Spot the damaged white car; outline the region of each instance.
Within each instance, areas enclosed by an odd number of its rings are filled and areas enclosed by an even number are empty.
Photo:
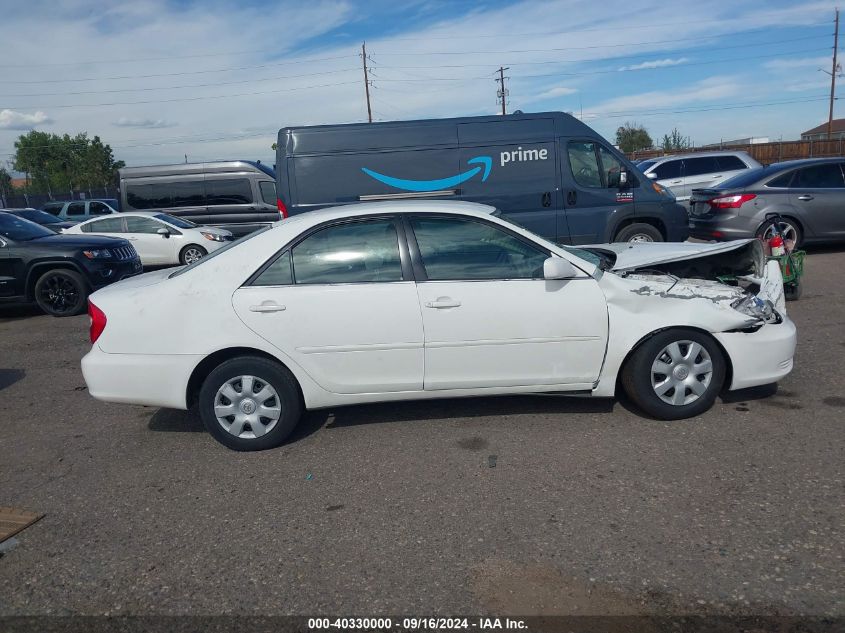
[[[522,393],[556,392],[612,398],[621,386],[647,415],[665,420],[696,416],[711,406],[719,392],[775,382],[791,371],[797,331],[786,315],[781,274],[776,262],[767,264],[759,243],[751,240],[719,244],[613,244],[577,249],[555,245],[496,215],[493,208],[470,203],[417,201],[356,204],[298,215],[230,244],[189,267],[150,273],[114,284],[90,296],[92,348],[81,363],[90,394],[101,400],[186,409],[196,403],[208,431],[233,450],[256,450],[278,445],[290,434],[305,409],[383,401]]]

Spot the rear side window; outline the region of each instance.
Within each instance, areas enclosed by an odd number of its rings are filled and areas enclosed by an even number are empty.
[[[258,277],[253,283],[253,285],[260,286],[268,286],[289,285],[293,283],[290,251],[286,251],[281,256],[266,269]]]
[[[81,231],[89,233],[123,233],[124,229],[123,218],[119,217],[110,217],[99,220],[92,221],[82,226]]]
[[[205,180],[206,188],[207,204],[210,206],[248,204],[253,202],[249,179],[243,179],[227,179]]]
[[[719,171],[719,166],[715,157],[703,157],[699,158],[689,158],[684,160],[684,177],[715,173]]]
[[[205,206],[206,202],[205,185],[203,180],[188,181],[174,182],[170,184],[172,199],[171,207],[201,206]]]
[[[399,281],[403,280],[397,233],[392,220],[374,220],[333,226],[321,230],[308,237],[292,249],[293,274],[296,284],[325,284]]]
[[[656,174],[657,181],[658,180],[681,178],[681,172],[682,160],[670,160],[659,165],[651,172]]]
[[[263,202],[269,205],[275,206],[276,204],[277,198],[275,182],[269,181],[260,181],[259,184],[260,191]]]
[[[730,155],[716,157],[720,171],[729,171],[747,169],[748,167],[739,157]]]
[[[169,185],[162,183],[151,183],[147,184],[132,184],[126,185],[126,198],[128,206],[134,209],[140,210],[166,208],[170,208],[172,200]]]
[[[767,187],[784,188],[788,188],[790,185],[794,175],[795,175],[795,171],[789,171],[769,181],[766,185]]]
[[[67,214],[69,216],[85,216],[85,202],[73,202],[68,205]]]
[[[101,202],[97,201],[91,201],[89,204],[89,213],[92,215],[104,215],[111,214],[112,210],[105,204]]]
[[[845,184],[840,166],[836,163],[825,163],[798,169],[793,187],[801,188],[842,188]]]
[[[413,218],[411,222],[428,280],[479,280],[502,279],[532,279],[542,277],[544,263],[549,254],[519,239],[505,231],[487,224],[458,218]]]
[[[571,171],[574,179],[577,184],[583,187],[594,188],[603,188],[602,180],[594,143],[590,142],[569,142],[567,147]]]

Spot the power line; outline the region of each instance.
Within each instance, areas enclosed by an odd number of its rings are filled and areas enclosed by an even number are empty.
[[[648,110],[631,110],[623,112],[619,111],[588,113],[584,115],[587,120],[605,118],[620,118],[634,116],[652,116],[670,114],[680,114],[751,108],[814,102],[827,100],[827,95],[814,96],[816,97],[764,102],[745,102],[730,104],[700,106],[671,110],[666,109]]]

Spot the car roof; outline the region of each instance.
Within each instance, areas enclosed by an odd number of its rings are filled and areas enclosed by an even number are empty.
[[[749,156],[747,152],[743,151],[726,151],[716,150],[718,151],[694,152],[668,155],[646,159],[647,161],[662,162],[670,160],[692,158],[697,158],[719,156],[734,156],[738,155]]]
[[[456,213],[469,216],[484,218],[495,212],[497,208],[484,204],[461,201],[403,200],[395,201],[363,202],[325,208],[295,215],[283,221],[284,225],[292,222],[309,220],[316,224],[326,221],[368,215],[379,215],[401,213]]]
[[[828,157],[826,158],[818,158],[798,159],[773,163],[769,165],[769,167],[779,169],[784,169],[803,166],[807,165],[828,163],[833,162],[841,162],[845,163],[845,157]]]

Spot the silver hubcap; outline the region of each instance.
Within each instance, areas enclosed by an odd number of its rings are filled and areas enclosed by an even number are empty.
[[[707,351],[697,342],[685,340],[672,343],[663,348],[658,354],[652,366],[651,373],[652,387],[660,399],[669,404],[679,406],[693,403],[706,391],[711,382],[713,370],[712,361]]]
[[[281,416],[281,404],[276,390],[268,383],[254,376],[239,376],[229,380],[218,389],[214,403],[214,411],[218,421],[225,430],[234,436],[245,439],[253,439],[263,436],[274,428]]]
[[[186,264],[192,264],[198,261],[203,257],[203,253],[196,249],[192,248],[185,251],[184,259]]]
[[[654,242],[651,236],[644,234],[635,234],[629,239],[629,243],[630,243]]]
[[[795,243],[797,240],[797,232],[795,227],[788,223],[779,223],[779,229],[781,234],[785,240],[791,240]],[[773,236],[774,230],[771,225],[766,228],[763,238],[768,241]]]

